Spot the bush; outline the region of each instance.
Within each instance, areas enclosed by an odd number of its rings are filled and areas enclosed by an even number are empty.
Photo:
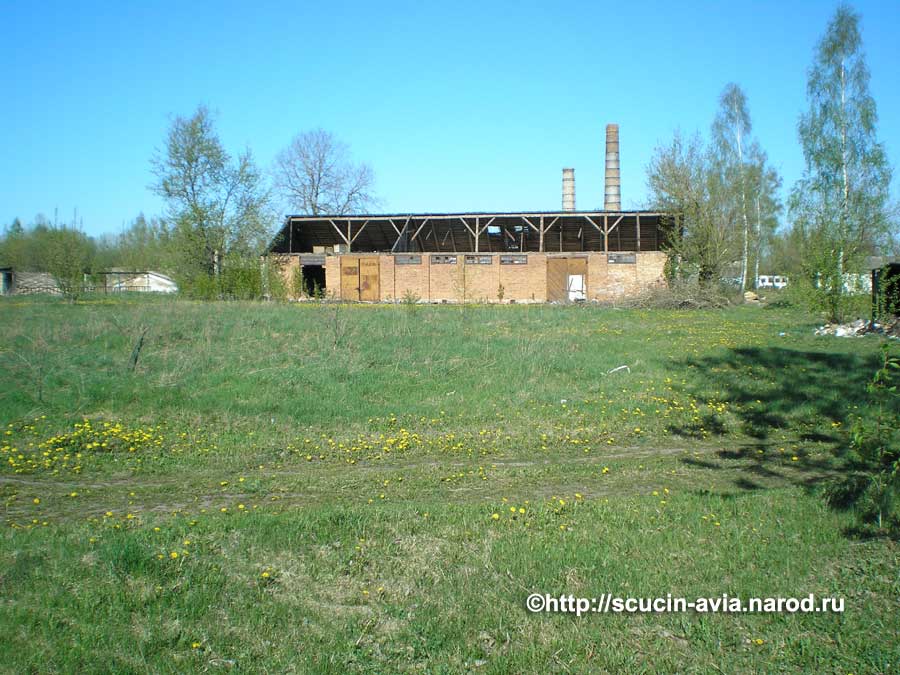
[[[868,405],[864,407],[864,412],[856,416],[850,428],[850,444],[854,469],[827,488],[826,497],[831,505],[840,508],[854,508],[864,522],[874,522],[879,529],[898,525],[895,518],[900,494],[900,395],[897,390],[897,377],[900,373],[900,358],[890,355],[887,343],[882,348],[882,364],[867,387]]]

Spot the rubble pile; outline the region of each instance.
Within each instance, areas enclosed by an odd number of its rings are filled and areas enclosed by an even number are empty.
[[[895,338],[900,338],[900,317],[892,317],[883,322],[878,322],[861,319],[845,324],[826,324],[815,330],[815,335],[820,336],[830,335],[838,337],[860,337],[867,334],[880,334]]]

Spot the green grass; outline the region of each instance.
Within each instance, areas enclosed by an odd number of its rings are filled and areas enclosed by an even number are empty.
[[[156,299],[97,299],[78,304],[32,299],[0,302],[0,485],[6,530],[0,541],[0,664],[10,672],[478,672],[893,672],[900,663],[897,546],[891,539],[855,537],[854,516],[826,508],[816,486],[842,470],[846,427],[878,362],[879,339],[815,338],[815,319],[790,309],[741,308],[703,313],[540,306],[474,307],[212,304]],[[846,598],[844,614],[762,614],[532,615],[524,610],[525,596],[532,593],[640,596],[834,596]],[[149,330],[135,371],[128,367],[135,341],[145,325]]]

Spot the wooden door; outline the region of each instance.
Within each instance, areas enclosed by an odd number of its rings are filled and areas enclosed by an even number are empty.
[[[343,255],[340,257],[341,263],[341,299],[349,301],[360,301],[360,258]]]
[[[547,300],[553,302],[565,302],[567,298],[568,259],[564,258],[552,258],[547,258]]]
[[[364,257],[359,259],[359,299],[363,301],[374,301],[376,302],[380,300],[379,276],[379,259],[376,257]]]

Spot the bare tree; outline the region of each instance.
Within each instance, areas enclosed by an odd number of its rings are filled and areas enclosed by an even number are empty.
[[[330,214],[341,215],[366,212],[378,203],[373,193],[374,175],[372,170],[366,163],[356,164],[351,159],[349,147],[325,130],[317,129],[296,136],[289,145],[278,154],[275,160],[274,173],[276,186],[290,206],[300,213],[312,215]]]

